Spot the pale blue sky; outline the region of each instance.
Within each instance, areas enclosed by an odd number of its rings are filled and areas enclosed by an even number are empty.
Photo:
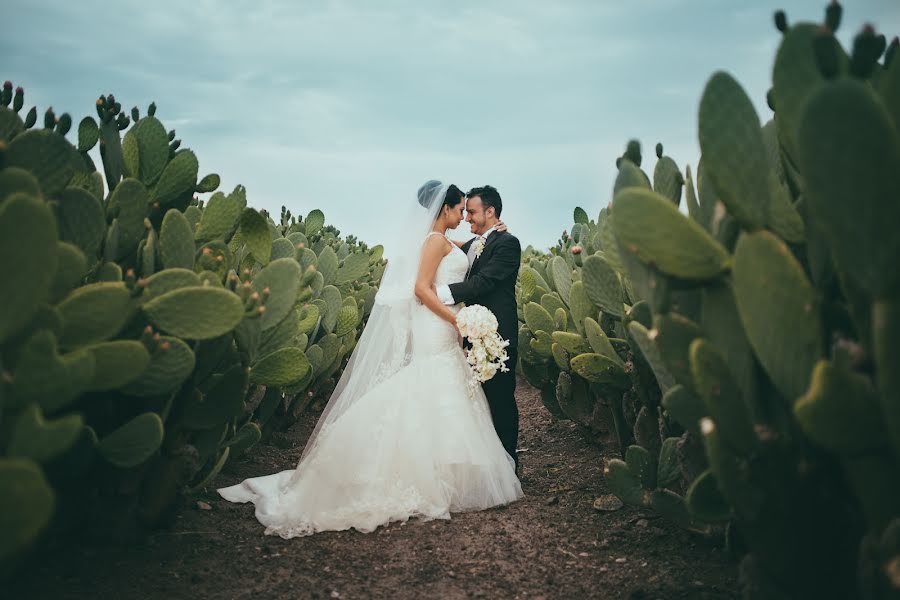
[[[630,137],[642,141],[647,172],[652,172],[656,141],[682,166],[697,163],[696,113],[704,82],[717,68],[731,72],[751,95],[764,122],[771,115],[764,101],[779,35],[772,24],[773,10],[786,8],[790,21],[821,20],[827,0],[727,0],[443,1],[409,0],[294,2],[278,0],[117,2],[28,0],[3,8],[4,34],[0,37],[1,77],[26,88],[28,104],[71,113],[75,122],[91,112],[98,94],[113,92],[126,108],[157,102],[158,115],[200,157],[201,173],[219,172],[226,191],[239,183],[246,185],[250,204],[277,214],[282,204],[303,215],[313,208],[323,208],[330,223],[371,243],[390,244],[392,205],[415,202],[415,189],[430,177],[453,181],[463,188],[489,183],[499,188],[505,203],[504,218],[523,243],[545,248],[554,243],[579,204],[593,216],[610,200],[616,160]],[[900,0],[847,1],[839,37],[846,43],[866,20],[890,36],[900,33]]]

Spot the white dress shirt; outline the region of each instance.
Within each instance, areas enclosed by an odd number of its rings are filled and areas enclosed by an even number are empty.
[[[453,305],[458,303],[453,298],[450,288],[446,285],[438,286],[436,291],[439,299],[446,305]],[[467,272],[467,277],[477,257],[475,255],[475,248],[477,241],[477,237],[470,246],[467,255],[469,263],[469,269]],[[496,230],[492,227],[479,237],[484,238],[486,244],[488,236]]]

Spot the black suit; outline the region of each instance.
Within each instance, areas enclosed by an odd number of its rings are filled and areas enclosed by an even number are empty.
[[[484,306],[493,312],[498,322],[498,333],[510,343],[506,350],[509,356],[507,373],[497,372],[494,377],[482,385],[489,404],[495,429],[506,451],[518,462],[516,452],[519,424],[519,416],[514,394],[516,385],[515,365],[517,360],[518,322],[515,287],[521,260],[521,247],[517,238],[507,232],[494,231],[488,237],[481,255],[474,261],[465,281],[449,285],[454,300],[468,305],[477,304]],[[464,252],[468,251],[475,238],[461,247]]]

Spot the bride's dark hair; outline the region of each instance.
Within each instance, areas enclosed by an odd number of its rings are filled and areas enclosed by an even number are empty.
[[[419,204],[428,209],[431,204],[431,199],[436,190],[442,186],[441,182],[434,180],[429,180],[418,189],[417,194]],[[444,205],[451,207],[455,207],[464,199],[465,195],[456,185],[451,184],[448,188],[443,199],[441,210]]]

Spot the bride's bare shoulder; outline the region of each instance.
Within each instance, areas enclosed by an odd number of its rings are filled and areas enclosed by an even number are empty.
[[[423,254],[431,254],[443,256],[447,255],[453,248],[453,246],[449,239],[443,234],[436,232],[430,232],[426,237],[424,241],[422,250]]]

